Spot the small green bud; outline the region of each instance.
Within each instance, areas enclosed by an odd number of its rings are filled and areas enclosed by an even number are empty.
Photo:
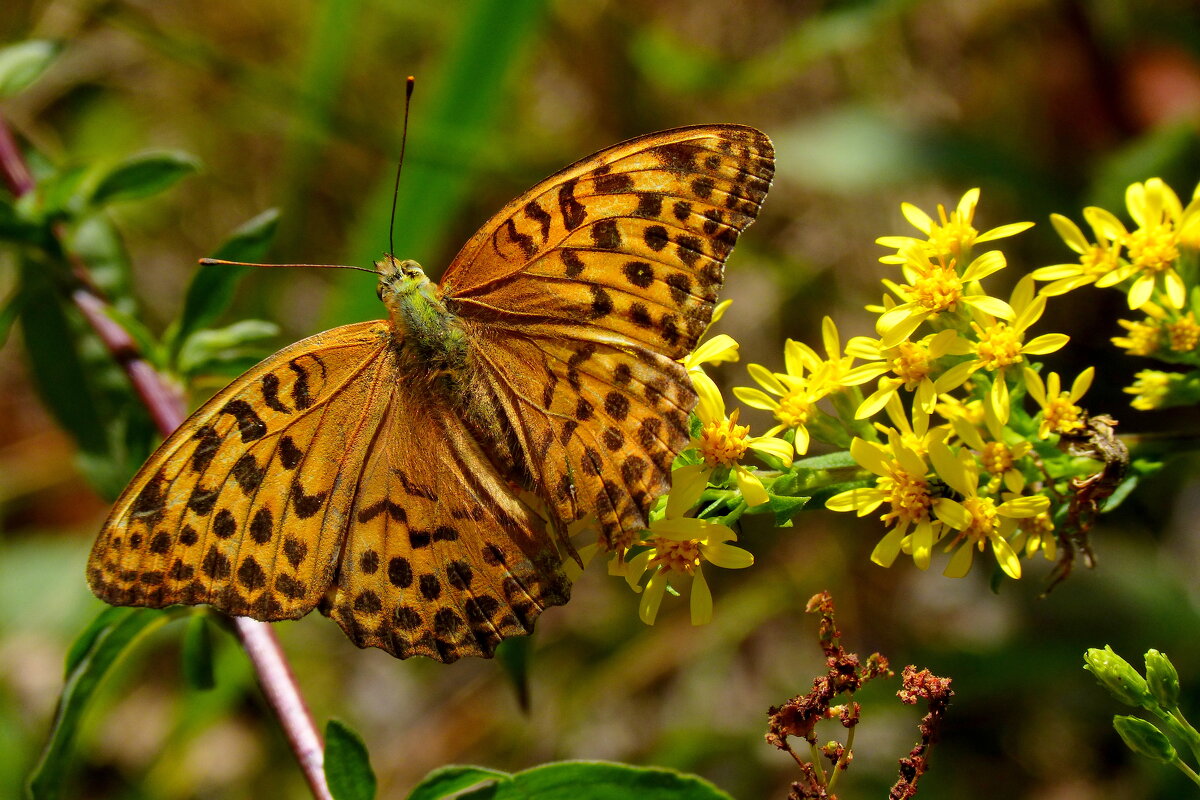
[[[1149,688],[1155,699],[1167,710],[1172,710],[1177,707],[1180,694],[1180,685],[1178,673],[1168,657],[1154,648],[1145,653],[1146,677]]]
[[[1133,752],[1163,763],[1173,763],[1177,757],[1175,749],[1165,734],[1150,722],[1137,717],[1116,715],[1113,720],[1114,727],[1126,744]]]
[[[1106,688],[1118,701],[1132,706],[1143,707],[1153,701],[1146,680],[1126,661],[1112,650],[1110,646],[1106,646],[1104,650],[1090,648],[1085,655],[1085,669],[1092,672],[1100,684]]]

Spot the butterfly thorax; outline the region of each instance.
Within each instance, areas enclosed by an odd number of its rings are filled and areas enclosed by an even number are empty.
[[[453,385],[459,383],[467,360],[467,338],[458,317],[448,310],[436,285],[431,282],[417,263],[411,260],[400,261],[389,255],[375,265],[380,275],[377,293],[388,309],[398,345],[401,350],[413,354],[434,376],[447,376]]]

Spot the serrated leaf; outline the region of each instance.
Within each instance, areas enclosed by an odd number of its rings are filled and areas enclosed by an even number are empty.
[[[209,325],[228,307],[238,280],[245,274],[247,267],[209,265],[198,268],[189,285],[182,314],[167,338],[172,351],[177,353],[180,345],[196,331]],[[269,209],[253,218],[237,229],[213,255],[217,258],[236,261],[259,261],[264,257],[278,227],[279,217],[278,209]]]
[[[767,506],[774,514],[776,526],[783,526],[791,521],[795,515],[805,508],[811,501],[811,497],[801,496],[797,497],[781,496],[768,493],[769,500]]]
[[[858,464],[847,450],[801,459],[794,462],[793,467],[810,470],[825,470],[851,468],[859,468]]]
[[[74,740],[82,717],[101,682],[118,661],[145,635],[167,623],[183,611],[166,611],[138,608],[106,608],[100,615],[81,635],[68,654],[68,671],[49,737],[38,762],[29,779],[28,792],[32,800],[52,800],[62,795],[69,769]]]
[[[451,765],[439,768],[427,774],[423,780],[409,793],[406,800],[437,800],[457,794],[485,782],[492,783],[499,779],[507,779],[511,777],[509,773],[480,767]]]
[[[0,49],[0,98],[14,96],[33,83],[54,60],[62,49],[59,43],[47,40],[29,40]]]
[[[215,687],[213,643],[211,626],[206,612],[193,613],[187,623],[182,642],[181,655],[183,672],[187,684],[196,690],[207,691]]]
[[[327,724],[325,731],[324,771],[329,788],[334,800],[373,800],[376,794],[376,778],[369,762],[369,754],[361,737],[347,725],[332,718]]]
[[[165,190],[182,178],[198,169],[200,163],[193,157],[180,151],[161,151],[132,157],[121,163],[100,179],[90,198],[92,203],[99,206],[122,201],[141,199]]]

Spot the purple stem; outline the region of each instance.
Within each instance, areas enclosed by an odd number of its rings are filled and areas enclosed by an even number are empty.
[[[279,721],[316,800],[332,800],[323,771],[323,744],[289,665],[272,628],[266,623],[243,617],[232,617],[233,627],[256,672],[266,700]],[[108,304],[91,280],[85,264],[71,253],[67,255],[79,284],[70,292],[72,300],[124,372],[164,438],[170,435],[185,419],[183,397],[141,355],[133,338],[106,313]],[[20,196],[32,190],[36,184],[4,119],[0,116],[0,175],[14,196]],[[64,240],[63,229],[57,226],[53,232],[60,242]]]

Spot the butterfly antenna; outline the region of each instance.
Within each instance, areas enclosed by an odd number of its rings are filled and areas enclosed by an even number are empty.
[[[284,267],[319,268],[347,269],[367,272],[373,274],[379,274],[376,270],[350,265],[326,264],[276,264],[234,261],[212,258],[200,258],[199,263],[203,266],[234,266],[267,267],[273,268]]]
[[[415,77],[410,75],[407,79],[403,122],[402,129],[401,149],[395,177],[391,215],[389,223],[389,254],[394,256],[395,252],[394,241],[394,223],[397,207],[400,176],[405,153],[410,104],[415,82]]]

